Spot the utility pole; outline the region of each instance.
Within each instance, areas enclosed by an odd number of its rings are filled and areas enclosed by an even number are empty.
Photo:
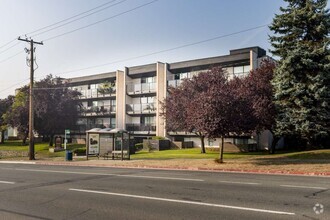
[[[34,145],[34,131],[33,133],[34,127],[34,114],[33,95],[34,73],[34,44],[44,45],[43,44],[43,42],[36,42],[32,40],[34,39],[21,39],[19,36],[18,40],[23,41],[30,43],[30,50],[27,50],[27,52],[30,52],[30,79],[29,98],[29,160],[35,160]]]

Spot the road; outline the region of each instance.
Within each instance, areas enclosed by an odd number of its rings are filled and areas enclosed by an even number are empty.
[[[121,219],[190,219],[330,219],[330,177],[317,177],[231,173],[136,169],[84,167],[66,166],[50,166],[19,164],[0,164],[0,219]],[[316,213],[312,208],[317,204],[321,204],[316,206]]]

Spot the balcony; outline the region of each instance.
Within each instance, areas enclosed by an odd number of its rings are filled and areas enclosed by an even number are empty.
[[[172,87],[176,88],[181,84],[183,80],[171,80],[166,83],[168,83],[168,87]]]
[[[106,89],[99,90],[101,89],[90,89],[78,91],[81,93],[80,99],[100,98],[111,97],[112,97],[116,96],[116,92],[115,88],[111,88],[113,89],[104,90]]]
[[[88,130],[95,128],[100,128],[102,129],[108,127],[113,128],[117,127],[115,125],[103,124],[79,124],[78,126],[77,124],[77,129],[74,129],[74,133],[84,133]]]
[[[129,84],[126,86],[127,90],[127,94],[131,95],[144,94],[152,93],[156,93],[156,83],[144,83],[140,84]]]
[[[127,104],[126,106],[126,110],[127,114],[156,114],[156,107],[154,103],[147,103],[143,104]]]
[[[130,132],[130,133],[137,134],[155,134],[156,132],[156,125],[154,124],[136,124],[130,123],[132,124],[126,124],[126,130]]]
[[[115,114],[116,112],[116,106],[114,105],[107,105],[103,106],[92,106],[85,108],[83,108],[81,115],[84,116],[97,116],[108,115]]]

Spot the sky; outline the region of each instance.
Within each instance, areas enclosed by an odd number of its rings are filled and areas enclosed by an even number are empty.
[[[26,64],[26,55],[24,48],[29,46],[26,42],[15,40],[18,36],[31,37],[35,41],[43,41],[44,45],[36,45],[36,61],[39,68],[34,72],[37,81],[49,74],[65,78],[69,78],[121,70],[127,67],[159,62],[174,62],[229,54],[229,50],[234,49],[255,46],[260,46],[268,51],[271,47],[268,38],[271,33],[267,26],[247,31],[246,30],[264,25],[270,24],[274,16],[285,3],[281,0],[0,0],[0,77],[0,99],[14,94],[15,89],[29,82],[29,68]],[[30,33],[55,23],[59,24],[37,32]],[[77,17],[62,23],[58,23],[73,16]],[[48,30],[62,24],[63,26],[52,30]],[[214,39],[202,43],[194,44],[209,39]],[[79,18],[80,19],[68,24],[68,22]],[[80,16],[76,16],[87,11],[90,11]],[[93,12],[90,16],[85,16]]]

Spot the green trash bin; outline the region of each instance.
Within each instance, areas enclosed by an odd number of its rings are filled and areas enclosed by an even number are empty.
[[[72,151],[66,150],[66,152],[65,157],[66,161],[72,161]]]

